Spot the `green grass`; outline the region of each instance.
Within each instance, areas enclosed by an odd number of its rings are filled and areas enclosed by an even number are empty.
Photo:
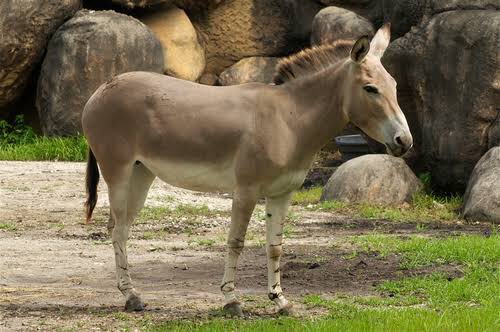
[[[19,114],[11,123],[4,120],[0,121],[0,160],[23,161],[38,161],[42,160],[57,161],[82,161],[86,160],[87,146],[86,139],[82,136],[68,137],[41,137],[36,135],[32,128],[25,124],[23,116]]]
[[[454,308],[479,307],[496,307],[500,309],[500,274],[498,270],[494,268],[489,268],[481,267],[468,270],[463,277],[457,278],[450,278],[446,275],[442,273],[435,273],[428,276],[411,278],[393,281],[387,281],[377,286],[378,290],[390,295],[395,301],[405,301],[410,297],[414,304],[420,304],[436,310],[444,310]]]
[[[17,226],[13,224],[9,223],[0,223],[0,230],[10,231],[13,232],[17,230]]]
[[[209,247],[214,245],[216,242],[216,240],[210,239],[191,239],[187,241],[189,245],[194,244],[196,245]]]
[[[403,256],[403,260],[400,267],[405,268],[414,268],[427,265],[436,264],[454,263],[466,266],[477,265],[485,265],[489,266],[494,263],[500,261],[500,235],[496,234],[486,237],[475,235],[465,235],[449,237],[441,239],[416,236],[412,236],[407,239],[402,239],[395,236],[387,235],[374,234],[372,235],[363,235],[350,238],[351,242],[357,246],[359,250],[377,252],[383,257],[390,253],[395,253]]]
[[[427,194],[422,192],[415,194],[410,203],[399,206],[387,206],[365,203],[349,203],[337,201],[326,201],[320,202],[321,191],[321,187],[314,187],[309,189],[297,191],[292,198],[292,204],[305,206],[311,210],[315,210],[348,214],[358,218],[375,219],[385,219],[395,221],[431,221],[436,220],[443,221],[460,219],[460,217],[457,212],[462,204],[462,200],[460,196],[441,197],[431,194]]]
[[[212,218],[224,216],[230,216],[230,211],[214,209],[210,209],[207,205],[200,206],[188,204],[181,204],[173,208],[164,206],[158,207],[146,207],[142,209],[138,217],[138,221],[159,220],[170,218],[174,221],[190,223],[194,223],[198,222],[200,218]]]
[[[310,187],[312,188],[296,191],[294,192],[291,199],[291,204],[294,205],[305,205],[314,204],[318,203],[322,192],[322,187]]]
[[[81,136],[75,137],[36,137],[26,142],[9,144],[3,144],[0,140],[0,160],[19,161],[39,161],[43,160],[54,161],[86,161],[87,145],[85,138]]]
[[[321,332],[340,331],[344,332],[373,331],[485,331],[496,331],[499,323],[495,317],[497,313],[493,308],[477,308],[438,312],[424,309],[408,308],[392,310],[365,309],[354,306],[335,304],[323,302],[322,306],[326,306],[330,312],[328,317],[313,320],[292,318],[286,318],[255,320],[226,320],[218,318],[211,321],[173,321],[158,325],[145,323],[143,330],[156,332],[171,331],[240,331],[244,332],[265,331],[316,331]]]
[[[307,295],[303,300],[307,311],[318,307],[326,313],[322,316],[313,318],[293,318],[287,317],[241,320],[228,320],[218,315],[202,319],[161,322],[146,320],[142,322],[142,330],[147,331],[348,331],[498,331],[500,327],[500,278],[498,267],[500,260],[500,236],[495,233],[488,237],[476,235],[465,235],[441,239],[413,236],[405,239],[384,235],[370,235],[352,239],[361,251],[377,251],[383,257],[391,253],[401,255],[405,263],[402,267],[413,268],[430,265],[455,264],[463,269],[463,276],[455,276],[451,278],[443,273],[433,273],[423,276],[384,281],[374,287],[375,295],[365,296],[346,294],[326,299],[318,295]]]

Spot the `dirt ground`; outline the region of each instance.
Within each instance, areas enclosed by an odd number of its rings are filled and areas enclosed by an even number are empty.
[[[155,322],[182,318],[194,319],[213,316],[224,302],[219,287],[223,271],[225,235],[229,224],[230,196],[221,194],[203,194],[174,188],[156,180],[146,202],[146,207],[189,205],[206,206],[223,212],[214,216],[200,216],[194,228],[182,227],[183,219],[150,221],[144,219],[132,228],[129,244],[129,257],[132,279],[148,305],[145,313],[123,314],[123,299],[116,287],[113,250],[106,229],[108,209],[106,186],[101,181],[94,225],[83,225],[84,179],[85,164],[79,163],[38,162],[0,162],[0,240],[0,331],[70,329],[111,330],[135,324],[143,317]],[[400,278],[409,275],[430,273],[425,269],[411,271],[399,270],[397,256],[381,258],[374,254],[361,254],[349,258],[352,249],[348,237],[375,231],[385,233],[407,234],[428,232],[434,235],[467,232],[488,232],[488,225],[465,225],[460,223],[430,224],[424,231],[410,223],[393,223],[381,220],[354,220],[346,216],[310,211],[294,206],[285,241],[282,274],[285,294],[296,303],[298,315],[307,316],[319,314],[300,305],[301,298],[307,294],[337,295],[341,294],[370,295],[374,285],[384,280]],[[264,244],[263,206],[259,205],[250,226],[247,247],[242,256],[238,272],[237,285],[247,316],[254,317],[274,315],[274,307],[266,297],[266,262]],[[455,275],[461,272],[452,266],[444,266],[444,272]]]

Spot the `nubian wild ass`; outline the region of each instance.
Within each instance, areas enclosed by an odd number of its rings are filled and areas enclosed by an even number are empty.
[[[139,294],[134,288],[129,274],[126,244],[132,222],[143,205],[152,181],[157,177],[174,186],[200,191],[220,191],[233,193],[231,224],[227,241],[227,253],[221,290],[225,297],[225,310],[241,316],[241,308],[235,294],[235,274],[238,258],[243,248],[248,223],[259,197],[266,198],[266,249],[268,257],[268,295],[282,313],[287,313],[291,308],[282,291],[280,280],[280,262],[283,226],[292,191],[300,187],[315,155],[328,140],[339,134],[349,121],[386,147],[389,153],[400,156],[412,146],[412,138],[404,115],[397,102],[395,81],[383,67],[380,60],[390,40],[390,24],[385,24],[371,41],[365,37],[353,42],[343,41],[306,50],[281,61],[276,70],[275,85],[256,83],[225,87],[206,86],[153,73],[133,72],[120,75],[100,87],[87,102],[82,117],[83,129],[89,144],[87,172],[87,223],[96,204],[99,168],[108,187],[112,224],[112,239],[115,255],[118,287],[126,299],[125,310],[143,310],[144,305]]]

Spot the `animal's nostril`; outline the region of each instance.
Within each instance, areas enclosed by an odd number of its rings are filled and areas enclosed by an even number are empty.
[[[397,136],[395,139],[396,143],[400,146],[404,146],[403,139],[402,141],[401,136]]]

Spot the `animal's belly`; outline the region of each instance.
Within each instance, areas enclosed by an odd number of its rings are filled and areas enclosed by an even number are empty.
[[[167,183],[174,186],[197,191],[210,192],[218,191],[223,192],[232,192],[236,181],[231,161],[217,164],[197,163],[181,162],[157,160],[142,160],[143,164],[162,180]]]
[[[290,192],[299,188],[302,184],[307,174],[308,170],[307,169],[303,170],[297,170],[285,172],[276,178],[269,184],[264,188],[264,195],[272,197],[281,195]]]

